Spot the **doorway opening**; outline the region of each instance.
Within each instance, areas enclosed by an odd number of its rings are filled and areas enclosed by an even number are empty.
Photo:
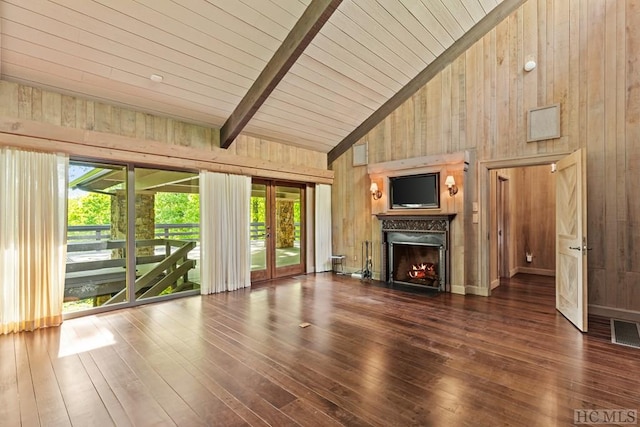
[[[508,168],[492,169],[490,173],[491,216],[490,221],[490,267],[491,289],[494,289],[518,273],[532,274],[546,276],[555,276],[555,211],[556,205],[555,194],[555,177],[549,164]]]
[[[587,210],[586,153],[585,149],[579,149],[567,154],[544,155],[523,159],[479,162],[479,167],[480,239],[479,276],[484,284],[480,289],[480,293],[487,296],[491,294],[491,277],[497,278],[497,246],[495,237],[492,238],[492,223],[496,217],[496,190],[491,187],[497,181],[490,178],[495,177],[494,170],[531,166],[555,164],[548,172],[555,171],[555,235],[547,238],[540,231],[535,234],[522,232],[522,227],[516,230],[521,233],[521,239],[515,239],[523,245],[528,245],[529,252],[524,248],[525,262],[532,261],[536,258],[527,239],[543,237],[555,243],[555,277],[556,309],[582,332],[587,332],[588,296],[588,267]],[[529,213],[528,217],[531,224],[539,224],[544,220],[539,217],[539,204],[531,203],[522,210]],[[533,181],[528,191],[540,191],[538,183]],[[511,206],[514,198],[509,197]]]

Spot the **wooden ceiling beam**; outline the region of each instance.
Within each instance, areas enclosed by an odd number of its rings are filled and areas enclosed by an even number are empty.
[[[266,99],[327,21],[343,0],[312,0],[302,15],[256,80],[221,128],[220,135],[220,147],[228,148]]]
[[[328,153],[327,158],[329,166],[345,152],[409,98],[452,62],[523,4],[527,0],[504,0],[492,10],[459,39],[455,42],[406,85],[372,114]]]

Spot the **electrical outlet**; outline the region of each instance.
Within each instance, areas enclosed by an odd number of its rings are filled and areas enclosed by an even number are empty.
[[[354,255],[353,260],[353,261],[357,261],[357,255]]]

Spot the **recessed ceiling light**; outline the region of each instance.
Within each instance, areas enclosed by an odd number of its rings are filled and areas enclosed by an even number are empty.
[[[150,80],[154,82],[158,82],[158,83],[163,81],[163,76],[157,74],[153,74],[151,75],[150,76]]]

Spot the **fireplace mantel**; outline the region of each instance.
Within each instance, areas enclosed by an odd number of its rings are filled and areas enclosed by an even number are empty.
[[[450,227],[450,223],[457,214],[439,215],[400,215],[378,214],[377,217],[381,222],[381,229],[383,232],[388,231],[407,231],[418,232],[441,231],[448,231]]]

